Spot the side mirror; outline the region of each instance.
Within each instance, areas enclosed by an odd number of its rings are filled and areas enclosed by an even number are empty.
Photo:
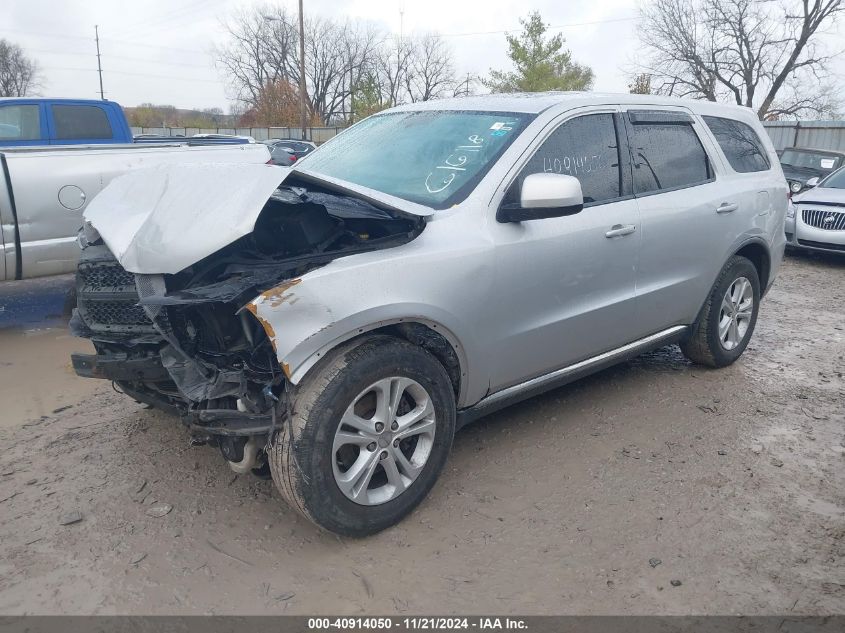
[[[821,178],[817,177],[813,177],[809,179],[808,179],[805,184],[805,188],[811,188],[817,186]]]
[[[536,173],[526,177],[522,183],[520,200],[520,204],[503,204],[497,212],[497,222],[506,223],[566,216],[580,212],[583,208],[583,196],[579,180],[572,176],[562,174],[546,173]]]

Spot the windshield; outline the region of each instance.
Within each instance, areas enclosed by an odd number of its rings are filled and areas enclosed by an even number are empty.
[[[472,111],[412,111],[390,113],[371,117],[353,126],[309,156],[302,166],[302,171],[337,178],[436,209],[444,209],[465,199],[498,158],[535,115],[521,113],[495,113]]]
[[[827,154],[791,150],[787,149],[782,154],[780,160],[781,164],[801,168],[806,168],[826,172],[830,172],[841,166],[841,157],[834,156]]]
[[[837,171],[829,176],[823,181],[821,182],[819,186],[825,188],[832,188],[845,189],[845,168]]]

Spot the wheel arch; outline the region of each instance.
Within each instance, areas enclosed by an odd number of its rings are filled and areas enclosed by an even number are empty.
[[[757,271],[761,290],[761,295],[765,293],[769,286],[771,271],[771,256],[769,247],[762,239],[752,238],[740,246],[731,256],[741,256],[749,259]]]
[[[276,350],[279,362],[286,376],[292,384],[297,385],[307,378],[318,362],[333,350],[353,339],[374,334],[385,334],[406,340],[421,347],[433,355],[443,366],[450,378],[456,398],[456,404],[460,407],[466,400],[469,387],[468,378],[468,354],[458,336],[440,320],[419,316],[397,316],[383,317],[376,320],[364,313],[350,316],[316,332],[311,336],[295,344],[284,345],[284,332],[278,328],[274,328]],[[267,325],[262,318],[262,323],[267,330]]]
[[[742,256],[749,260],[757,271],[760,283],[761,295],[766,293],[771,273],[771,256],[768,244],[761,237],[750,237],[729,249],[728,253],[709,286],[706,294],[702,299],[697,311],[695,321],[691,324],[694,328],[701,317],[701,313],[707,302],[709,296],[728,262],[735,256]]]

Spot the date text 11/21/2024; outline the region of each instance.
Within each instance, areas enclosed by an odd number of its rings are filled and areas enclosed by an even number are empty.
[[[307,625],[308,630],[354,630],[367,629],[376,631],[399,630],[524,630],[528,628],[526,621],[520,618],[500,617],[439,617],[435,616],[395,618],[388,617],[349,617],[327,618],[309,618]]]

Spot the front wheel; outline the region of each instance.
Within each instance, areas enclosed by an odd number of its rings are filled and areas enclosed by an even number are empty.
[[[712,367],[724,367],[736,361],[746,348],[756,325],[761,294],[758,273],[751,261],[741,256],[733,256],[722,270],[688,338],[680,343],[683,353],[693,362]]]
[[[456,419],[454,392],[446,370],[430,353],[406,341],[388,336],[373,336],[350,343],[327,356],[295,394],[290,424],[286,423],[269,450],[269,462],[274,481],[286,501],[313,522],[333,532],[350,536],[369,536],[398,522],[419,504],[437,480],[451,448]]]

